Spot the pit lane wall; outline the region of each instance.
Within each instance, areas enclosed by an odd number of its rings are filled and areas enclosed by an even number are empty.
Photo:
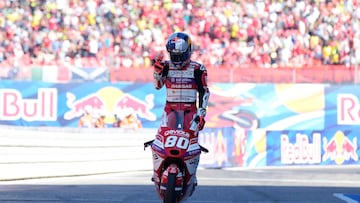
[[[202,156],[199,166],[212,168],[233,167],[251,167],[297,165],[332,165],[359,164],[359,137],[357,133],[360,129],[359,102],[360,95],[357,85],[301,84],[212,83],[210,87],[211,94],[207,116],[206,128],[200,135],[200,143],[211,150]],[[28,82],[0,81],[0,125],[11,126],[76,128],[78,120],[81,116],[86,105],[92,106],[95,112],[99,110],[106,110],[108,127],[112,123],[115,110],[133,109],[142,122],[145,129],[155,129],[159,124],[165,97],[165,90],[155,91],[151,83],[132,83],[128,82],[114,83],[60,83]],[[124,134],[126,138],[134,134]]]

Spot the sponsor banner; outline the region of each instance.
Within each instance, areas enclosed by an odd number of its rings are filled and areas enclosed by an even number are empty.
[[[236,157],[233,156],[234,148],[234,128],[229,127],[227,128],[206,128],[200,132],[199,137],[199,143],[210,151],[207,153],[202,153],[201,156],[199,165],[206,168],[217,168],[228,167],[236,165]]]
[[[226,128],[205,128],[199,135],[199,143],[204,147],[208,149],[209,153],[202,153],[201,156],[199,166],[207,168],[241,167],[249,167],[266,166],[266,134],[264,130],[258,130],[250,131],[235,127],[228,127]]]
[[[245,162],[244,166],[249,167],[255,167],[266,166],[267,143],[267,139],[266,132],[267,131],[258,129],[256,130],[252,130],[247,132],[248,136],[246,137],[245,144],[244,162]]]
[[[360,148],[358,147],[360,143],[359,136],[359,131],[352,131],[348,130],[344,131],[340,130],[332,130],[323,132],[322,141],[322,164],[333,164],[337,165],[350,164],[360,164],[359,158],[360,152]]]
[[[79,119],[82,116],[87,105],[91,106],[95,117],[101,111],[106,112],[106,121],[109,127],[114,120],[114,114],[123,112],[129,109],[133,110],[141,121],[144,128],[153,128],[159,126],[163,109],[165,91],[154,91],[153,84],[115,83],[117,84],[103,83],[85,83],[77,84],[73,83],[59,84],[39,82],[23,82],[1,81],[0,86],[0,125],[47,126],[56,126],[77,127]]]
[[[269,166],[273,165],[277,166],[284,165],[336,165],[359,164],[359,157],[360,151],[359,147],[358,133],[355,131],[329,130],[323,131],[313,131],[309,130],[307,131],[269,131],[266,133],[267,153],[267,165]]]
[[[349,85],[347,86],[330,86],[326,88],[326,95],[325,100],[326,104],[325,125],[325,129],[357,130],[360,130],[360,113],[359,115],[360,107],[360,93],[357,86]]]
[[[220,126],[231,126],[235,124],[244,129],[253,130],[253,129],[280,130],[304,130],[309,129],[316,130],[320,130],[324,129],[325,100],[324,95],[326,85],[322,84],[260,84],[245,83],[241,84],[214,84],[210,87],[211,95],[209,101],[209,111],[206,117],[211,119],[207,121],[207,125],[211,127]],[[214,111],[210,110],[217,109]]]
[[[11,81],[0,81],[1,95],[0,103],[3,109],[0,113],[0,124],[13,125],[42,126],[59,126],[76,127],[79,119],[82,115],[86,106],[91,106],[95,113],[104,111],[108,114],[106,121],[110,126],[115,113],[127,109],[132,109],[141,120],[145,128],[157,128],[160,124],[160,119],[162,115],[166,96],[166,89],[155,90],[152,83],[131,83],[127,82],[117,83],[100,82],[68,83],[23,82]],[[320,130],[324,129],[324,93],[325,85],[287,84],[227,84],[213,84],[209,87],[211,92],[206,119],[206,128],[238,127],[243,130],[265,129],[270,130],[301,130],[305,129]],[[42,112],[46,109],[46,113]]]

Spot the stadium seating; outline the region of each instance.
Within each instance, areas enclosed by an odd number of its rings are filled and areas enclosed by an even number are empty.
[[[110,1],[92,0],[86,1],[82,0],[52,1],[18,0],[20,1],[5,1],[0,4],[0,37],[2,42],[0,46],[0,77],[4,79],[31,80],[42,74],[41,67],[56,67],[53,72],[55,76],[47,77],[61,81],[71,81],[71,68],[108,68],[110,72],[109,80],[148,81],[152,76],[141,74],[146,69],[151,69],[150,60],[154,54],[163,51],[167,36],[176,30],[191,33],[193,46],[193,59],[204,63],[209,70],[210,77],[219,82],[269,82],[273,81],[296,82],[348,82],[356,79],[354,71],[360,63],[360,8],[355,0],[310,1],[301,0],[295,1],[217,1],[195,0],[138,1],[116,0]],[[133,74],[124,74],[131,68]],[[45,74],[51,74],[50,70]]]

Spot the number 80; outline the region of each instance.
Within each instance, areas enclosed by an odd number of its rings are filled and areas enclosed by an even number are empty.
[[[188,139],[184,137],[173,136],[169,136],[167,137],[166,138],[166,139],[164,147],[172,147],[176,146],[178,148],[183,149],[187,149],[187,148],[189,144],[189,139]]]

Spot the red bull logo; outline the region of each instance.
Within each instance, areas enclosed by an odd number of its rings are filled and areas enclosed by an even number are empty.
[[[84,113],[86,105],[87,106],[91,106],[93,110],[99,110],[104,108],[105,104],[105,102],[99,96],[95,94],[91,94],[84,97],[80,99],[76,100],[76,96],[75,95],[71,93],[67,93],[67,105],[70,109],[70,111],[69,111],[64,114],[64,118],[67,120],[70,120],[74,118],[80,117]]]
[[[145,102],[139,99],[128,94],[124,94],[124,96],[120,97],[116,102],[115,109],[133,109],[134,111],[139,117],[144,118],[151,121],[155,121],[156,119],[156,115],[149,110],[152,109],[154,105],[153,101],[154,97],[152,94],[146,96],[145,98]]]
[[[69,120],[82,116],[85,110],[85,106],[91,106],[94,112],[106,111],[108,115],[114,114],[116,110],[117,111],[123,111],[126,109],[131,109],[140,117],[152,121],[156,121],[156,115],[150,111],[154,105],[153,101],[154,97],[151,93],[145,97],[145,101],[139,99],[129,94],[124,93],[120,90],[116,88],[112,87],[105,87],[96,92],[90,94],[84,97],[77,99],[75,95],[71,93],[67,93],[67,101],[66,103],[70,110],[64,114],[64,119]]]
[[[323,145],[324,153],[322,157],[322,161],[326,161],[329,160],[335,161],[336,164],[340,165],[344,163],[344,161],[348,161],[351,159],[355,161],[358,161],[357,147],[357,137],[355,137],[351,140],[341,131],[337,131],[333,137],[329,140],[328,141],[326,137],[323,138]]]

